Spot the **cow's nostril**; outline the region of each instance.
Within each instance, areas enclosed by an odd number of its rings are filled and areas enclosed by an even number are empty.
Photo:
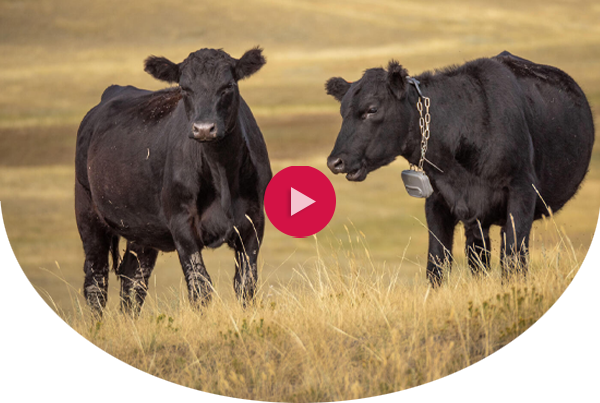
[[[328,160],[328,166],[332,172],[337,174],[338,173],[342,172],[344,167],[344,163],[342,159],[340,158],[331,158],[329,159]]]
[[[193,130],[194,134],[198,134],[202,133],[205,129],[204,125],[195,123],[193,125]]]
[[[216,138],[217,130],[215,123],[194,123],[192,127],[192,133],[195,138],[201,140],[207,140],[211,138]]]

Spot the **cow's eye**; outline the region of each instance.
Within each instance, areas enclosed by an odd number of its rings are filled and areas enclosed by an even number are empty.
[[[179,87],[181,88],[181,92],[185,95],[191,94],[192,90],[187,87]]]
[[[377,112],[377,108],[375,107],[370,107],[361,117],[362,121],[363,120],[367,119],[370,115],[374,114]]]

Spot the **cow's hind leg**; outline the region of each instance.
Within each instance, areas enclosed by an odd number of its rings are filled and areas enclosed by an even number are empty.
[[[121,311],[129,313],[138,314],[145,300],[148,290],[150,276],[155,265],[158,254],[158,250],[151,248],[142,246],[128,242],[126,251],[117,273],[121,281]]]
[[[85,256],[84,269],[85,277],[83,289],[85,299],[94,313],[100,318],[107,301],[109,266],[109,253],[118,239],[102,221],[93,208],[90,192],[77,182],[75,189],[76,221],[78,229],[83,245]]]
[[[483,228],[478,222],[474,225],[469,227],[465,226],[466,245],[466,249],[465,251],[470,269],[474,275],[488,274],[489,270],[489,266],[491,257],[490,254],[491,246],[489,238],[489,227]]]
[[[433,287],[439,286],[443,279],[443,267],[450,267],[452,260],[452,250],[454,231],[457,221],[444,200],[439,196],[435,194],[427,198],[425,205],[427,223],[429,231],[429,244],[427,270],[427,276]]]
[[[527,262],[529,242],[529,236],[533,221],[536,199],[537,195],[531,181],[523,181],[517,185],[510,187],[506,223],[503,227],[501,233],[502,240],[501,251],[501,263],[503,271],[503,275],[506,277],[516,274],[525,274],[527,269]]]
[[[248,225],[243,226],[233,244],[235,252],[235,262],[234,289],[238,298],[245,307],[247,303],[252,301],[255,295],[258,277],[257,260],[264,233],[264,215],[260,214],[255,214],[253,219],[249,220]]]

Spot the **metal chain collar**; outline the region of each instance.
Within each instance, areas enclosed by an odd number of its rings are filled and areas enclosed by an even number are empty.
[[[426,154],[428,146],[428,141],[430,137],[430,125],[431,119],[429,111],[430,109],[430,98],[424,96],[421,91],[419,86],[420,82],[410,76],[406,77],[408,83],[414,85],[419,95],[418,101],[416,105],[420,116],[419,121],[419,125],[422,138],[421,145],[421,156],[417,167],[410,163],[410,170],[406,170],[402,171],[402,180],[407,191],[410,196],[421,198],[427,198],[433,194],[434,190],[428,177],[422,168],[426,159]],[[426,161],[442,172],[442,171],[428,160]],[[425,114],[422,113],[425,108]]]
[[[412,164],[410,164],[411,169],[423,172],[423,167],[425,159],[425,155],[427,150],[429,137],[430,137],[430,123],[431,119],[429,111],[430,107],[430,98],[423,96],[420,87],[420,82],[413,77],[407,76],[406,78],[408,83],[414,85],[419,95],[417,106],[420,115],[419,122],[420,131],[422,136],[421,149],[421,155],[417,168]],[[425,106],[425,115],[423,118],[423,99]],[[440,169],[434,165],[438,170]]]
[[[430,123],[431,119],[429,111],[430,107],[430,97],[419,97],[417,104],[417,108],[420,114],[419,123],[420,131],[422,136],[421,147],[421,155],[420,160],[418,166],[418,171],[423,171],[423,166],[428,145],[428,141],[430,136]],[[422,99],[424,100],[425,108],[425,115],[423,118],[423,104]]]

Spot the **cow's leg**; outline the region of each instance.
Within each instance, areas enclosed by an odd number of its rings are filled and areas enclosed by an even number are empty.
[[[147,294],[150,276],[156,262],[158,251],[155,249],[134,244],[128,242],[126,251],[117,273],[121,281],[121,310],[125,312],[138,314],[145,300]]]
[[[501,252],[501,262],[504,276],[506,277],[515,273],[525,273],[527,268],[527,263],[529,240],[529,236],[533,221],[537,194],[534,189],[531,181],[524,180],[509,189],[508,207],[507,212],[506,223],[501,232],[502,241]]]
[[[201,254],[202,248],[202,244],[198,236],[195,231],[193,220],[186,214],[179,214],[171,217],[170,227],[188,288],[188,294],[190,302],[193,306],[206,305],[209,303],[211,298],[212,284],[210,277],[207,271]]]
[[[187,283],[189,299],[191,304],[196,307],[201,306],[205,306],[211,301],[211,293],[213,288],[211,280],[204,263],[200,250],[190,253],[179,253],[180,261],[184,271],[184,275]]]
[[[238,298],[244,306],[254,298],[258,276],[257,267],[257,259],[264,232],[264,215],[260,214],[256,214],[249,225],[244,225],[235,240],[234,245],[236,263],[234,281],[234,289]]]
[[[433,287],[439,286],[443,279],[443,268],[446,266],[450,267],[452,260],[452,250],[454,231],[457,222],[446,203],[441,196],[435,194],[427,198],[425,205],[426,218],[429,231],[429,242],[427,272],[427,276]]]
[[[487,274],[489,270],[491,245],[489,238],[489,227],[482,228],[478,223],[473,226],[465,227],[466,247],[465,251],[471,271],[475,275]]]
[[[105,308],[107,301],[109,266],[109,253],[111,248],[111,244],[116,239],[118,244],[118,239],[114,236],[96,213],[93,207],[90,193],[78,183],[76,183],[75,190],[75,205],[77,226],[83,245],[85,256],[84,268],[85,278],[83,288],[84,296],[89,306],[97,317],[101,317],[103,308]]]

